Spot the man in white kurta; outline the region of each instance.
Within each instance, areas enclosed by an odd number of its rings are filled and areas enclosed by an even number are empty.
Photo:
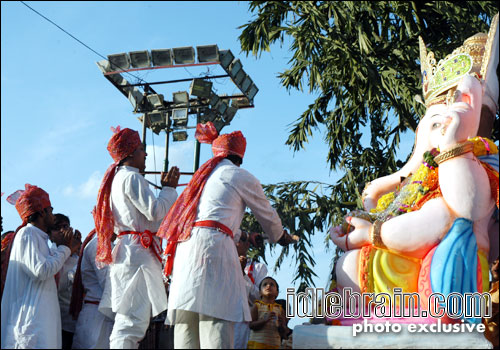
[[[110,317],[115,313],[115,320],[110,339],[110,348],[138,348],[138,343],[145,335],[151,316],[156,316],[167,308],[167,298],[162,276],[161,255],[161,241],[155,234],[161,221],[177,198],[176,188],[179,176],[179,169],[173,166],[167,174],[162,174],[161,183],[163,187],[156,198],[140,171],[145,171],[145,162],[147,154],[137,132],[128,128],[121,130],[118,127],[108,144],[108,150],[115,162],[108,168],[100,188],[94,218],[98,241],[96,260],[110,262],[109,279],[106,283],[99,307],[99,311]],[[112,251],[110,239],[113,232],[118,236],[116,244]]]
[[[36,186],[26,185],[26,190],[16,202],[16,206],[25,226],[18,230],[12,243],[1,308],[1,348],[61,348],[61,322],[56,283],[54,276],[61,268],[66,260],[76,248],[68,232],[56,241],[57,248],[50,250],[48,243],[49,237],[47,233],[54,222],[54,218],[48,194]],[[36,219],[32,219],[34,215],[38,215]]]
[[[84,249],[81,265],[81,276],[85,294],[82,307],[77,320],[73,342],[73,349],[109,349],[109,339],[113,326],[114,320],[98,311],[98,307],[101,300],[104,288],[109,272],[109,266],[98,269],[96,265],[95,260],[97,245],[97,236],[94,236]]]
[[[251,209],[271,242],[277,242],[283,236],[288,234],[284,231],[279,217],[265,196],[260,182],[246,170],[239,167],[246,147],[246,142],[240,131],[219,136],[212,124],[208,122],[205,126],[197,125],[197,137],[200,142],[212,143],[214,157],[203,165],[196,173],[185,191],[199,185],[192,180],[198,180],[204,183],[189,239],[177,244],[170,288],[167,323],[174,324],[174,348],[232,348],[234,344],[234,322],[251,321],[246,287],[235,244],[239,240],[242,233],[239,229],[246,207]],[[162,225],[161,232],[164,224],[172,225],[179,221],[182,226],[182,209],[191,199],[181,196],[174,206]],[[199,227],[202,221],[211,226]],[[203,174],[213,167],[207,178]],[[175,214],[179,208],[181,214]],[[169,216],[180,215],[173,218]]]

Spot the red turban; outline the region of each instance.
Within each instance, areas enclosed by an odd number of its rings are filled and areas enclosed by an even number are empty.
[[[7,197],[7,201],[11,204],[15,204],[16,209],[23,221],[21,225],[17,228],[15,232],[7,234],[2,240],[1,243],[2,260],[1,289],[0,293],[3,297],[3,291],[13,242],[18,231],[27,225],[28,217],[35,213],[43,210],[51,205],[48,193],[39,187],[28,184],[25,184],[25,190],[19,190]]]
[[[165,276],[169,276],[172,271],[177,243],[188,240],[194,223],[196,218],[198,204],[205,185],[209,176],[220,161],[229,155],[236,155],[243,158],[246,147],[246,140],[240,131],[230,133],[219,136],[216,129],[212,123],[209,122],[203,125],[198,123],[195,135],[200,143],[211,143],[214,156],[200,167],[195,173],[186,188],[178,198],[162,222],[158,231],[157,235],[168,240],[164,255],[166,256],[165,272]]]
[[[103,263],[108,264],[112,262],[111,249],[111,239],[114,229],[114,220],[110,204],[110,199],[111,187],[119,162],[134,152],[141,142],[138,132],[127,128],[120,130],[119,125],[116,129],[111,128],[114,133],[109,142],[107,148],[111,156],[115,162],[108,168],[105,174],[99,190],[96,207],[93,212],[95,227],[98,238],[98,243],[96,257],[96,262],[100,265]]]
[[[19,198],[15,202],[15,207],[23,221],[23,223],[26,222],[29,216],[46,208],[51,206],[51,204],[48,193],[39,187],[26,184],[24,191],[17,191],[6,199],[12,198],[20,194]]]

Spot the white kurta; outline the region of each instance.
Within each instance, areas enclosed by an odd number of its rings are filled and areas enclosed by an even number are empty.
[[[66,246],[61,245],[53,250],[49,250],[47,234],[33,225],[29,224],[17,233],[12,247],[1,308],[1,348],[61,348],[62,344],[61,333],[61,319],[56,285],[54,276],[61,268],[71,253],[70,249]]]
[[[283,231],[281,220],[265,196],[260,182],[246,170],[236,166],[230,160],[224,159],[217,166],[209,177],[200,199],[196,221],[211,220],[220,222],[232,230],[235,240],[215,229],[198,227],[193,228],[190,239],[178,244],[173,268],[169,299],[167,323],[175,324],[175,310],[186,310],[221,319],[236,322],[251,320],[246,287],[235,245],[241,235],[240,226],[246,207],[251,209],[272,243],[278,241]]]
[[[114,321],[98,311],[98,305],[89,303],[84,303],[78,317],[73,344],[73,348],[78,349],[109,349],[109,337],[111,333]],[[84,249],[81,266],[81,275],[85,293],[84,300],[100,302],[109,270],[108,266],[98,270],[96,266],[95,261],[97,245],[97,235],[87,245]]]
[[[260,293],[259,286],[262,280],[266,277],[268,273],[267,266],[261,262],[249,261],[245,268],[245,273],[248,275],[251,265],[253,265],[252,275],[254,279],[253,284],[249,278],[247,281],[247,286],[249,301],[250,306],[252,306],[255,300],[260,299]]]
[[[144,293],[136,293],[141,289],[148,297],[152,305],[152,317],[156,316],[167,308],[167,298],[163,282],[161,264],[150,248],[146,249],[142,246],[138,235],[125,235],[118,238],[113,251],[113,262],[110,266],[109,283],[106,283],[99,310],[109,317],[113,317],[112,312],[128,315],[135,311],[129,306],[134,304],[133,299]],[[130,166],[120,166],[113,180],[111,191],[111,207],[115,222],[115,233],[126,231],[133,231],[142,232],[146,230],[156,232],[165,216],[177,197],[176,189],[169,187],[164,187],[156,198],[143,176],[139,174],[138,169]],[[156,236],[154,239],[161,244],[161,240]]]
[[[60,271],[59,274],[58,294],[61,316],[61,326],[63,331],[74,333],[75,329],[76,322],[69,313],[69,308],[71,300],[73,282],[74,280],[74,275],[76,271],[76,266],[79,258],[77,254],[72,254],[66,261]]]

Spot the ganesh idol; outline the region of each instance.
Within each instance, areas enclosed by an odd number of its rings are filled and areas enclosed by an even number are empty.
[[[421,306],[426,310],[428,297],[432,293],[440,293],[446,296],[452,293],[472,293],[489,291],[488,256],[498,257],[498,227],[491,227],[492,216],[498,215],[498,150],[496,145],[486,137],[477,136],[482,114],[496,115],[498,108],[498,82],[497,71],[499,50],[498,13],[492,21],[489,34],[479,33],[465,40],[463,45],[437,63],[433,52],[428,52],[423,39],[419,37],[423,93],[426,111],[417,128],[413,152],[408,162],[397,172],[368,183],[363,192],[362,199],[366,216],[354,214],[345,218],[352,231],[339,226],[330,229],[330,237],[336,245],[345,251],[336,266],[337,285],[340,290],[349,286],[354,291],[365,293],[387,293],[392,296],[394,288],[399,288],[405,293],[419,293]]]

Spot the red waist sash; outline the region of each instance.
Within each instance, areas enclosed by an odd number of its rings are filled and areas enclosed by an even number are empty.
[[[210,220],[204,220],[202,221],[198,221],[193,224],[193,227],[200,227],[213,228],[227,235],[233,239],[233,233],[230,228],[216,221]],[[168,276],[170,275],[173,269],[173,264],[175,256],[176,249],[178,242],[174,241],[175,242],[168,242],[165,252],[166,258],[165,275]]]
[[[142,246],[147,249],[150,248],[153,252],[159,261],[162,262],[161,253],[161,248],[154,238],[155,233],[150,232],[149,230],[145,230],[144,232],[130,231],[125,231],[121,232],[118,236],[119,237],[129,234],[135,234],[140,236],[140,241]]]

